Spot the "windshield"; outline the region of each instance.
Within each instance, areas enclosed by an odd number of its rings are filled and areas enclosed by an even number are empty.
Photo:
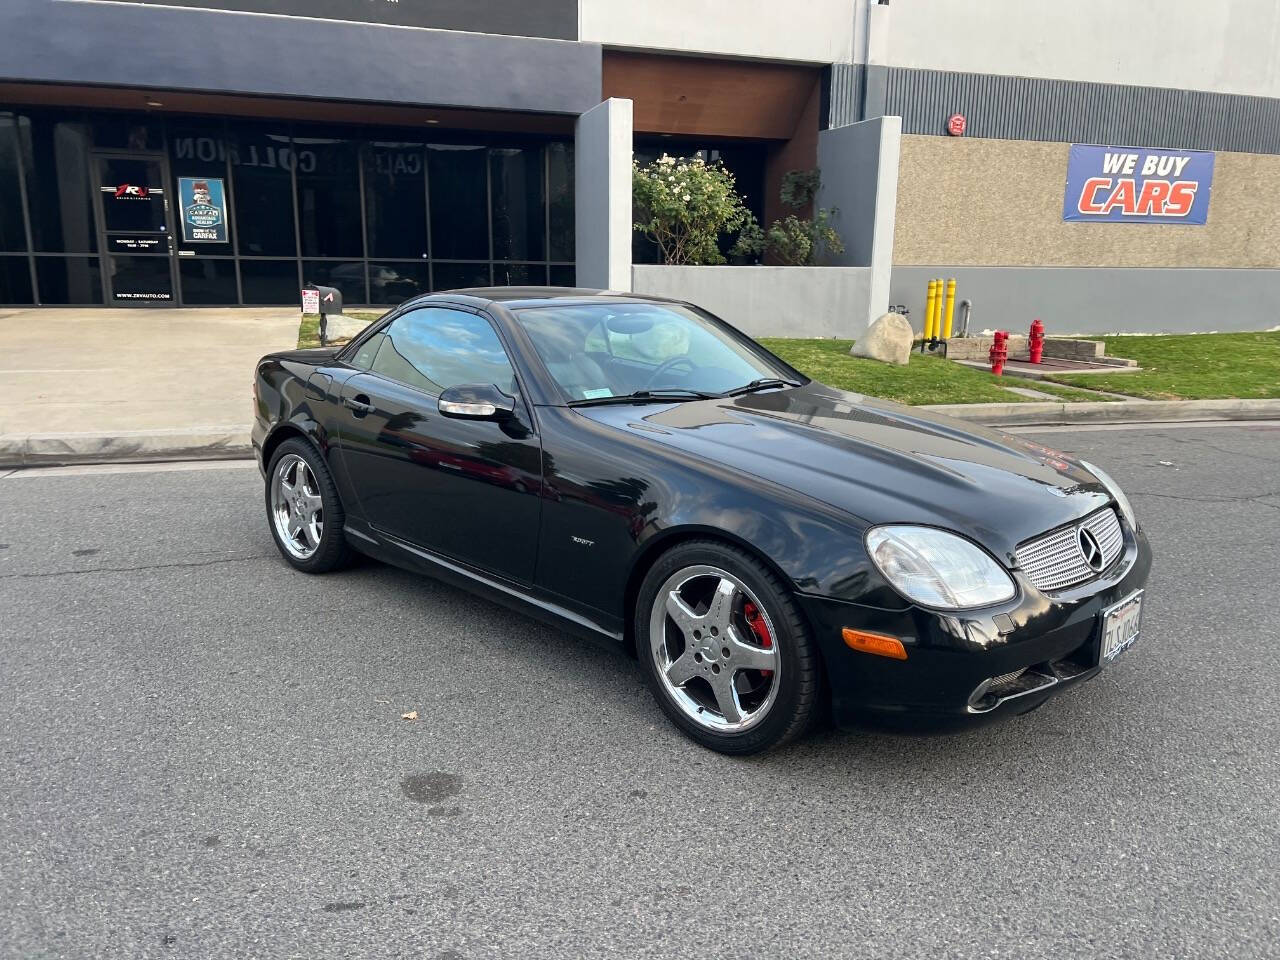
[[[762,380],[796,381],[795,372],[723,328],[707,316],[679,304],[623,303],[582,304],[520,309],[516,315],[561,391],[570,402],[594,401],[649,392],[696,395],[726,393]]]

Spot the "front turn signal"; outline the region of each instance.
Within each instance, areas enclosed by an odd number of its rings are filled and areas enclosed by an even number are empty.
[[[843,628],[842,635],[844,642],[852,649],[872,654],[900,660],[907,660],[907,653],[905,647],[898,638],[886,635],[848,628]]]

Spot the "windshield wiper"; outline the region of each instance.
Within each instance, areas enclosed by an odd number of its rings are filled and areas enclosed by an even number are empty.
[[[680,388],[643,390],[628,394],[572,400],[567,405],[571,407],[626,403],[666,402],[701,399],[714,399],[723,395],[709,392]]]
[[[760,378],[741,386],[725,392],[722,396],[738,396],[764,389],[799,386],[798,384],[779,378]]]

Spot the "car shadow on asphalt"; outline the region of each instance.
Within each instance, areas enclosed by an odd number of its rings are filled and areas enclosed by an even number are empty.
[[[613,724],[641,730],[683,758],[709,763],[708,770],[745,765],[760,770],[770,770],[788,779],[825,778],[835,769],[866,784],[926,780],[932,788],[980,789],[986,779],[1084,775],[1105,731],[1090,732],[1089,715],[1109,713],[1108,701],[1122,697],[1114,681],[1104,675],[1027,714],[957,733],[918,735],[870,729],[838,730],[825,723],[798,741],[765,755],[737,759],[714,754],[684,738],[665,718],[649,692],[638,663],[620,647],[592,642],[445,583],[373,561],[363,561],[339,576],[352,594],[365,596],[377,610],[397,606],[401,617],[412,623],[431,623],[442,618],[457,625],[446,639],[462,638],[503,669],[560,685],[564,694],[533,705],[552,726],[572,726],[583,703],[609,710]],[[436,642],[430,634],[416,631],[393,640],[407,663],[422,657],[424,647]],[[456,683],[471,683],[465,672]]]

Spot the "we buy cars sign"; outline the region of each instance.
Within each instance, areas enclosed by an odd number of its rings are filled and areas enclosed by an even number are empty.
[[[1070,147],[1063,215],[1063,221],[1090,222],[1169,223],[1203,225],[1207,220],[1214,165],[1214,153],[1202,151],[1184,151],[1074,144]]]

